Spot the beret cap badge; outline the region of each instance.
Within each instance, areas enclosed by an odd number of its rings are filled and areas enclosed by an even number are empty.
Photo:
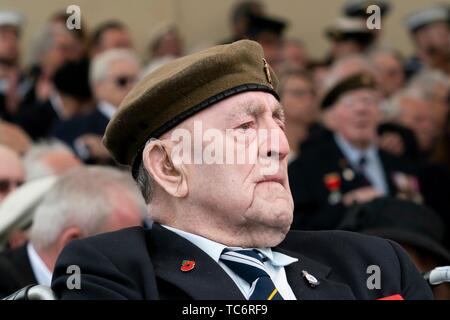
[[[273,87],[272,80],[270,72],[269,66],[265,58],[263,58],[264,67],[264,71],[268,82],[273,89]]]

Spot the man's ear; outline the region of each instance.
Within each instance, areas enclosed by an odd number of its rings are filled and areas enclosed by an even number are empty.
[[[84,237],[83,236],[82,231],[77,227],[69,227],[62,232],[58,239],[57,248],[58,246],[58,251],[61,251],[70,241]]]
[[[188,193],[187,177],[185,168],[183,164],[175,165],[170,156],[168,146],[165,145],[166,141],[154,140],[149,143],[145,148],[143,152],[143,163],[146,170],[152,177],[155,182],[169,194],[175,197],[185,197]]]

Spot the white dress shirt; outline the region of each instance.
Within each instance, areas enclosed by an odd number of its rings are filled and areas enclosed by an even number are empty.
[[[116,112],[117,110],[117,108],[113,105],[103,100],[101,101],[99,101],[98,106],[99,111],[107,118],[110,120]]]
[[[27,247],[27,251],[30,262],[31,263],[31,267],[38,284],[43,285],[50,286],[51,284],[52,277],[52,273],[47,267],[35,250],[31,243],[29,242],[28,241]]]
[[[169,226],[161,225],[164,227],[189,241],[198,247],[207,254],[215,261],[219,264],[235,283],[248,301],[251,291],[251,286],[243,279],[235,273],[220,260],[223,250],[228,247],[224,245],[194,234],[190,233]],[[286,300],[297,300],[287,280],[284,267],[298,261],[297,259],[278,252],[274,252],[269,248],[257,248],[268,260],[264,262],[267,272],[271,278],[282,297]],[[242,248],[231,248],[234,249],[244,249]],[[244,248],[248,250],[252,248]]]
[[[359,149],[350,144],[347,140],[340,135],[336,134],[335,133],[334,138],[339,148],[343,153],[345,157],[350,163],[353,168],[357,168],[359,160],[364,156],[366,160],[366,164],[364,166],[364,173],[366,177],[374,188],[378,191],[383,195],[387,195],[389,192],[388,186],[385,175],[383,166],[379,157],[378,150],[376,146],[372,144],[364,150]]]

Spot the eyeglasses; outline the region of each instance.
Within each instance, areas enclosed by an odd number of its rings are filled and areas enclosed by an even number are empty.
[[[20,180],[15,180],[0,179],[0,193],[6,193],[13,189],[14,187],[18,187],[24,183],[24,181]]]
[[[136,81],[136,77],[130,76],[119,76],[114,79],[114,82],[118,88],[124,88],[130,85],[130,84],[134,84]]]

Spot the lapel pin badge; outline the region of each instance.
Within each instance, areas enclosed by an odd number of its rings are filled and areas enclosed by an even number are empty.
[[[181,266],[180,270],[183,272],[188,272],[194,269],[195,265],[195,261],[191,260],[183,260],[181,264]]]
[[[318,279],[306,271],[304,270],[303,269],[302,274],[303,276],[306,281],[310,287],[314,288],[315,287],[319,285],[321,283],[317,280]]]

